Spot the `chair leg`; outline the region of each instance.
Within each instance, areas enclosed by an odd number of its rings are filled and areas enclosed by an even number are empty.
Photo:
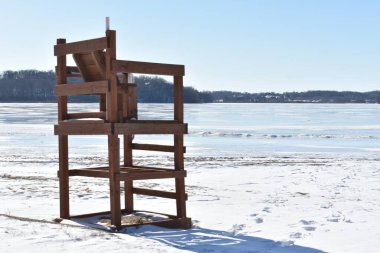
[[[128,214],[133,213],[134,209],[133,189],[133,181],[131,180],[126,180],[125,183],[125,208]]]
[[[69,205],[69,186],[68,163],[68,136],[59,136],[59,178],[60,200],[60,217],[66,219],[70,218]]]
[[[109,160],[109,170],[110,190],[110,194],[111,216],[111,224],[118,228],[121,226],[121,215],[120,192],[120,166],[119,151],[120,153],[119,146],[119,140],[117,135],[109,135],[108,138]]]
[[[185,187],[185,183],[184,178],[177,178],[175,179],[176,191],[176,199],[177,213],[177,217],[180,218],[185,218],[186,216],[186,202]]]

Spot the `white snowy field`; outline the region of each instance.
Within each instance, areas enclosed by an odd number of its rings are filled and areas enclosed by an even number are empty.
[[[58,216],[58,183],[56,177],[50,170],[54,170],[55,163],[48,165],[41,156],[33,164],[14,157],[11,162],[2,162],[0,177],[1,201],[0,214],[1,252],[90,252],[94,250],[109,249],[132,252],[378,252],[380,211],[380,171],[378,159],[347,158],[339,160],[332,158],[287,156],[267,158],[263,157],[218,158],[212,157],[188,158],[189,176],[187,181],[189,194],[188,209],[189,216],[193,218],[195,225],[192,230],[172,230],[149,226],[142,226],[136,229],[129,228],[121,233],[114,234],[58,224],[16,219],[20,217],[51,221]],[[73,178],[71,190],[72,212],[77,214],[89,211],[102,211],[108,208],[108,192],[106,180],[82,178]],[[137,208],[174,212],[174,201],[145,197],[139,197],[137,201]],[[154,181],[139,183],[154,187]],[[171,182],[164,180],[163,184],[169,188]],[[63,222],[68,225],[76,222]],[[29,173],[24,173],[27,166]],[[163,158],[162,164],[166,164]]]
[[[53,113],[54,107],[40,115],[35,115],[34,121],[28,123],[24,117],[16,117],[24,112],[30,115],[37,109],[50,107],[43,105],[1,105],[0,119],[0,252],[89,252],[107,250],[114,252],[300,252],[314,253],[321,252],[379,252],[380,234],[380,166],[378,122],[366,122],[365,126],[356,125],[350,128],[345,125],[345,130],[326,133],[333,138],[308,137],[319,133],[295,133],[306,134],[304,138],[263,138],[268,133],[258,133],[259,137],[226,136],[225,129],[218,129],[219,134],[208,134],[216,132],[212,127],[196,125],[201,119],[193,120],[195,107],[188,109],[189,118],[196,126],[186,139],[188,150],[186,157],[188,203],[188,216],[193,219],[194,228],[186,230],[144,226],[126,229],[118,233],[111,233],[95,229],[82,220],[54,222],[59,212],[58,194],[56,138],[52,136]],[[108,180],[78,177],[71,177],[71,214],[109,210]],[[70,161],[72,167],[107,164],[104,139],[97,137],[95,142],[85,138],[77,137],[69,139],[73,149]],[[175,213],[175,201],[152,197],[136,196],[136,209]],[[137,153],[136,163],[167,167],[172,164],[172,157],[149,153]],[[172,180],[139,181],[137,185],[159,189],[173,189]],[[18,112],[6,114],[12,109]],[[272,132],[277,136],[284,133]],[[197,134],[203,130],[206,134]],[[158,138],[150,141],[159,142]]]

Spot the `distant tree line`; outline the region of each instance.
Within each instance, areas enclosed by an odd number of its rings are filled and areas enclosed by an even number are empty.
[[[362,92],[357,92],[345,91],[341,92],[335,91],[316,91],[276,93],[272,92],[262,93],[253,93],[225,91],[199,91],[191,87],[184,87],[184,99],[185,103],[285,103],[380,103],[380,91]],[[0,102],[55,102],[54,88],[56,81],[54,71],[23,70],[18,71],[5,71],[0,74]],[[173,102],[173,85],[165,79],[157,77],[147,76],[136,76],[135,79],[138,89],[138,101],[142,103],[169,103]],[[69,99],[74,102],[96,102],[97,98],[93,96],[73,96]],[[78,82],[78,79],[70,79],[69,82]]]

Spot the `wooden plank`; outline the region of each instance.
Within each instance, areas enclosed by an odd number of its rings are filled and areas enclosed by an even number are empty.
[[[187,125],[188,124],[170,123],[157,123],[141,122],[135,121],[132,123],[118,123],[114,124],[115,128],[114,129],[116,134],[183,134],[188,132]],[[182,149],[183,151],[183,146]]]
[[[133,212],[134,211],[134,207],[133,190],[133,180],[126,180],[124,181],[125,187],[125,210],[126,210],[128,214]]]
[[[98,81],[106,79],[105,72],[106,67],[105,64],[104,56],[104,52],[100,51],[94,51],[90,52],[73,54],[73,57],[76,64],[77,65],[80,72],[86,82],[97,81]]]
[[[134,84],[128,84],[128,73],[123,74],[124,83],[126,83],[121,86],[126,90],[122,94],[122,123],[124,120],[124,118],[130,118],[130,106],[129,99],[130,97],[128,93],[130,90],[129,86]],[[133,167],[133,158],[132,147],[133,135],[123,135],[124,149],[124,167]],[[125,180],[125,207],[129,212],[133,212],[134,208],[133,184],[133,180]]]
[[[153,151],[166,152],[174,152],[175,148],[174,146],[168,145],[147,144],[134,143],[132,143],[132,149],[139,150]],[[183,151],[185,154],[186,150],[186,147],[183,147]]]
[[[133,188],[133,193],[135,194],[151,196],[161,197],[163,198],[176,199],[176,194],[175,192],[171,192],[165,191],[148,189],[140,188]],[[187,194],[186,197],[187,199]]]
[[[91,52],[91,55],[99,72],[101,73],[101,75],[105,77],[106,75],[106,69],[105,60],[105,56],[103,51],[95,51]]]
[[[104,170],[86,169],[72,169],[70,170],[69,171],[69,176],[77,176],[92,177],[105,178],[109,178],[109,174],[108,170]]]
[[[100,94],[99,105],[100,112],[101,111],[103,112],[106,113],[106,108],[107,104],[106,99],[106,94]]]
[[[136,86],[128,85],[127,91],[127,112],[128,116],[126,116],[130,119],[133,118],[137,119],[138,118],[138,114],[137,97],[137,88]]]
[[[58,96],[80,95],[102,94],[104,94],[108,92],[108,81],[96,81],[94,82],[79,83],[69,84],[64,84],[56,86],[55,90],[55,94]]]
[[[106,50],[105,60],[106,70],[106,78],[110,83],[110,92],[107,93],[107,121],[112,122],[117,122],[118,118],[118,95],[117,80],[116,73],[112,73],[111,69],[111,65],[112,61],[116,59],[116,32],[112,30],[107,30],[106,32],[107,38],[109,42],[108,46]]]
[[[174,119],[182,123],[184,119],[183,92],[183,76],[174,76],[173,84],[174,93],[173,91],[174,99]],[[177,216],[180,218],[186,218],[186,201],[185,182],[185,178],[176,178],[175,181],[176,196],[177,194],[176,200]],[[183,145],[184,147],[183,138],[183,134],[174,134],[174,143],[175,149],[174,156],[175,170],[181,171],[184,170],[184,160]]]
[[[108,135],[108,143],[109,165],[109,171],[110,193],[110,200],[111,220],[111,224],[117,227],[117,228],[121,226],[121,214],[120,191],[120,158],[119,154],[120,150],[118,135]]]
[[[184,118],[184,112],[183,89],[183,77],[181,76],[175,76],[173,81],[173,88],[174,112],[174,119],[180,122],[183,122]]]
[[[58,136],[59,162],[59,186],[60,208],[60,218],[68,218],[70,214],[69,191],[69,177],[68,146],[68,136]],[[56,77],[57,86],[67,83],[66,66],[66,56],[65,55],[57,57],[57,66],[56,71],[57,79]],[[67,118],[67,96],[59,96],[58,99],[58,120],[61,121]],[[57,45],[64,45],[67,41],[64,39],[57,39]]]
[[[107,37],[103,37],[99,38],[74,42],[63,44],[56,45],[54,48],[54,54],[55,56],[59,56],[84,52],[89,52],[98,50],[102,50],[106,48],[108,44]]]
[[[83,113],[69,113],[67,116],[68,119],[75,119],[92,118],[96,118],[105,119],[106,112],[85,112]]]
[[[66,61],[66,56],[65,55],[57,57],[57,61],[56,76],[57,76],[56,80],[57,86],[67,83],[66,66],[67,62]],[[59,96],[58,99],[58,120],[61,121],[66,119],[67,117],[67,97],[65,96]],[[66,43],[66,39],[57,39],[57,45],[61,45]]]
[[[59,187],[60,191],[59,195],[60,199],[60,217],[63,218],[69,218],[70,212],[69,213],[70,208],[69,199],[69,175],[68,152],[68,136],[60,136],[58,137],[59,141],[59,173],[58,171],[59,177]]]
[[[54,134],[57,135],[97,135],[112,134],[112,128],[111,124],[107,123],[97,124],[87,124],[81,123],[83,124],[65,124],[55,125],[54,128]]]
[[[87,214],[72,215],[71,214],[70,219],[76,219],[87,218],[95,216],[104,215],[110,215],[110,211],[100,211],[102,212],[86,213]]]
[[[156,75],[185,76],[185,74],[183,65],[166,64],[160,63],[143,62],[133,61],[114,60],[112,63],[112,71],[115,73],[121,72],[126,73],[151,74]]]
[[[97,124],[99,125],[104,123],[104,120],[100,119],[72,119],[70,120],[62,121],[57,125],[65,126],[69,125],[69,126],[73,125],[75,126],[82,125]]]
[[[148,172],[150,171],[142,172],[135,172],[121,173],[120,175],[122,179],[127,180],[137,180],[154,179],[173,178],[182,178],[186,177],[186,171],[178,171],[172,170],[170,171],[154,171]]]

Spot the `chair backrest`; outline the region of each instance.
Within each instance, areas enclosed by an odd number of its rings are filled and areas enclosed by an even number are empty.
[[[101,50],[97,50],[97,51],[78,53],[73,54],[73,57],[76,64],[81,74],[84,81],[88,82],[105,80],[106,78],[105,52]]]

